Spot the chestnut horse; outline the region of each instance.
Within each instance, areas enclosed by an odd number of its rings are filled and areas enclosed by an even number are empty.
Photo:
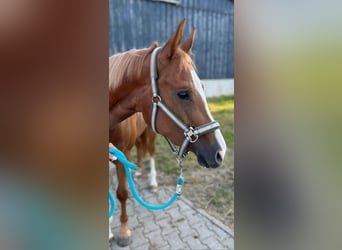
[[[196,72],[195,67],[190,55],[195,35],[195,28],[186,40],[182,42],[185,18],[178,25],[177,29],[164,46],[158,47],[157,42],[148,48],[130,51],[109,57],[109,134],[111,135],[122,121],[137,112],[141,112],[145,121],[153,130],[166,137],[170,142],[180,146],[178,157],[182,158],[190,151],[196,155],[199,164],[208,168],[218,167],[222,163],[226,150],[226,146],[218,124],[211,115],[204,94],[203,85]],[[121,204],[120,231],[116,241],[120,245],[128,245],[131,240],[131,232],[127,224],[128,218],[126,208],[126,201],[128,196],[126,175],[122,166],[118,164],[117,169],[118,184],[117,197]]]

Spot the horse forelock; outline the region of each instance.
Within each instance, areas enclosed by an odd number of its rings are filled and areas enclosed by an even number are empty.
[[[126,52],[116,54],[110,57],[109,58],[109,89],[114,89],[121,85],[123,81],[124,75],[132,75],[139,76],[142,70],[143,65],[145,58],[159,45],[155,42],[151,47],[137,50],[133,49]]]

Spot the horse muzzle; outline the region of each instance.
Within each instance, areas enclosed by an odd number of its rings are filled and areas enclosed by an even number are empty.
[[[215,168],[219,167],[223,163],[226,152],[226,145],[222,135],[220,131],[216,130],[215,132],[214,130],[214,135],[207,135],[207,138],[200,139],[197,143],[193,144],[192,150],[190,151],[193,151],[197,157],[198,163],[202,166],[209,168]]]
[[[222,163],[224,158],[224,155],[222,150],[219,150],[214,153],[206,151],[196,153],[198,163],[202,166],[209,168],[215,168],[219,167]]]

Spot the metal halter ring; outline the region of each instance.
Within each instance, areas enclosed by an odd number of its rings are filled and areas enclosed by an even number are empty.
[[[198,134],[196,134],[195,135],[194,130],[191,126],[189,129],[189,130],[184,132],[184,134],[189,142],[191,143],[195,143],[198,139]]]
[[[158,95],[154,96],[152,96],[152,103],[157,103],[161,102],[161,97]]]

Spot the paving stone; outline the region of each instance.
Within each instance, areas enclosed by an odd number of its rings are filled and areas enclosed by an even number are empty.
[[[177,223],[177,227],[179,231],[180,236],[181,238],[185,238],[189,236],[194,236],[198,234],[192,227],[190,227],[187,221],[188,220],[184,220],[184,221]]]
[[[157,193],[159,197],[168,197],[169,196],[171,192],[168,192],[167,189],[163,188],[159,189],[158,188],[158,193]]]
[[[177,233],[177,229],[170,219],[164,219],[160,221],[159,220],[158,225],[159,225],[161,229],[161,233],[163,236],[167,236],[172,233],[175,232]]]
[[[226,249],[234,249],[234,239],[230,237],[226,237],[226,238],[221,239],[221,241],[224,247],[225,245]]]
[[[147,249],[150,244],[149,245],[149,241],[145,236],[143,232],[142,227],[140,233],[138,230],[134,230],[134,232],[132,232],[133,237],[132,244],[131,243],[130,248],[135,249],[143,249],[141,246],[146,244],[147,248],[144,248],[145,249]]]
[[[197,210],[189,210],[185,212],[184,211],[183,216],[187,218],[187,220],[191,222],[191,226],[193,224],[201,223],[205,220],[204,219],[198,212],[195,211]]]
[[[158,199],[161,203],[165,203],[171,199],[171,197],[175,194],[170,192],[165,189],[161,188],[162,189],[159,189],[157,194],[158,198]],[[175,204],[172,204],[169,208],[175,207],[178,206],[174,203]],[[177,202],[177,204],[179,200],[178,198]]]
[[[147,209],[145,208],[141,208],[141,210],[139,212],[137,216],[139,221],[142,222],[144,222],[146,220],[151,220],[149,219],[153,218],[153,214]]]
[[[159,211],[154,211],[154,217],[155,221],[157,221],[168,218],[169,219],[171,219],[170,215],[165,211],[163,210]]]
[[[162,238],[160,231],[155,231],[157,230],[145,234],[145,237],[149,239],[150,245],[154,246],[155,247],[163,246],[168,245],[168,242]]]
[[[158,224],[153,220],[147,220],[143,222],[144,232],[146,234],[152,231],[155,231],[156,230],[160,231],[160,228]]]
[[[207,219],[206,223],[208,227],[211,225],[213,225],[213,227],[212,229],[217,231],[218,232],[223,230],[225,233],[226,235],[227,233],[233,237],[234,237],[234,232],[227,226],[220,221],[216,219],[210,215],[205,212],[204,210],[200,209],[196,210],[204,217]]]
[[[163,245],[165,246],[160,246],[159,249],[162,250],[169,250],[172,248],[168,245]]]
[[[204,223],[197,223],[194,225],[192,225],[192,229],[193,228],[197,231],[199,236],[201,240],[203,240],[209,237],[215,236],[215,233],[213,231],[209,230],[206,224]]]
[[[185,216],[180,212],[178,207],[174,207],[176,208],[172,208],[168,210],[167,209],[167,213],[171,216],[171,220],[173,221],[177,221],[185,219]]]
[[[177,204],[179,208],[179,211],[182,213],[186,211],[188,211],[192,209],[192,207],[185,203],[183,199],[180,200],[179,201],[178,199]]]
[[[211,249],[219,250],[220,249],[226,249],[216,237],[211,237],[209,238],[208,238],[202,241],[204,244],[209,245],[207,246]]]
[[[152,193],[147,189],[145,189],[138,195],[142,197],[143,197],[145,201],[149,201],[151,199],[156,198],[156,195]]]
[[[168,236],[167,240],[172,249],[188,249],[189,247],[186,242],[182,241],[178,234],[174,232],[169,235]]]
[[[232,236],[225,231],[223,230],[217,230],[216,226],[213,226],[213,228],[216,228],[215,233],[220,241],[224,246],[228,246],[229,247],[233,245],[234,245],[234,240]],[[209,225],[208,228],[210,229]]]
[[[132,232],[133,239],[131,245],[126,247],[119,247],[114,240],[110,245],[109,249],[116,250],[140,250],[146,249],[157,250],[161,249],[165,250],[174,249],[194,249],[198,250],[205,249],[223,249],[234,250],[234,238],[233,231],[221,222],[210,216],[203,210],[195,208],[192,203],[183,196],[168,208],[160,211],[155,211],[149,210],[143,207],[130,196],[127,203],[127,209],[129,218],[128,224]],[[143,177],[135,181],[139,195],[146,201],[153,204],[161,204],[169,200],[173,196],[173,191],[164,187],[159,187],[158,194],[154,194],[149,191],[148,180]],[[118,234],[120,227],[120,216],[121,212],[120,203],[116,201],[116,207],[112,224],[114,235]]]
[[[187,243],[189,245],[191,249],[201,250],[208,249],[208,246],[201,242],[201,241],[197,236],[197,238],[193,236],[190,236],[183,239],[183,241]]]

